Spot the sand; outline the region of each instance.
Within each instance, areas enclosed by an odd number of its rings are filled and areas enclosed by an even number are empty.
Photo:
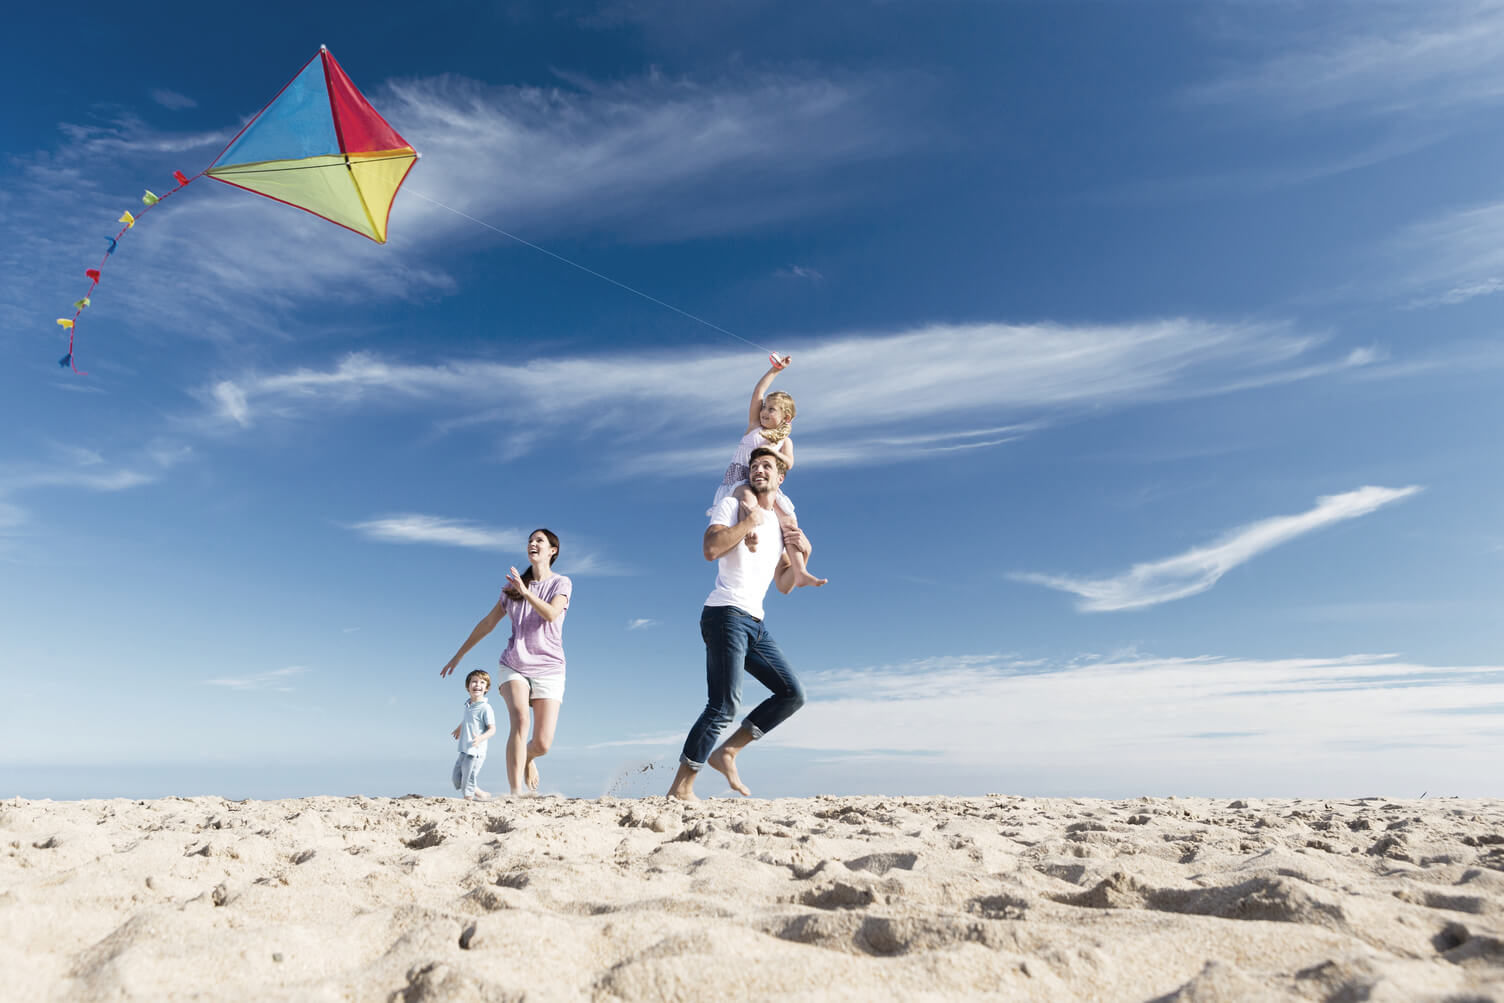
[[[480,803],[438,798],[313,798],[249,803],[209,798],[59,802],[17,799],[0,803],[0,998],[8,1000],[394,1000],[755,999],[1266,1000],[1504,1000],[1504,800],[1085,800],[988,797],[826,797],[788,800],[524,799]]]

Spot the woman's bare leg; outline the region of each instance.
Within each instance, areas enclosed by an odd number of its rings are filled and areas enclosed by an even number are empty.
[[[532,738],[526,747],[526,761],[524,775],[526,786],[530,791],[535,792],[539,789],[539,773],[534,761],[548,752],[552,745],[561,704],[561,700],[551,699],[535,699],[530,702],[533,714],[533,729]]]
[[[531,719],[529,704],[529,686],[525,680],[513,679],[497,687],[507,709],[510,729],[506,743],[506,765],[508,782],[512,795],[521,794],[526,790],[524,774],[527,755],[527,737]]]

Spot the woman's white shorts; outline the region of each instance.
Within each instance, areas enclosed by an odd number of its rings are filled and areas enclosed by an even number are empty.
[[[529,685],[529,700],[546,699],[562,701],[565,688],[565,679],[563,675],[538,678],[529,677],[504,665],[499,665],[495,682],[499,693],[501,686],[513,680],[522,680]]]

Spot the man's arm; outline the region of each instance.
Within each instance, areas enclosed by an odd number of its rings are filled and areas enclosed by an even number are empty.
[[[707,528],[702,543],[703,554],[707,561],[716,561],[740,544],[747,535],[759,526],[766,510],[753,506],[750,512],[734,525],[728,526],[713,524]]]
[[[774,584],[781,593],[786,594],[792,591],[795,585],[793,568],[785,551],[775,571]],[[783,540],[786,548],[791,546],[800,551],[807,560],[812,552],[812,545],[803,532],[794,526],[784,529]]]

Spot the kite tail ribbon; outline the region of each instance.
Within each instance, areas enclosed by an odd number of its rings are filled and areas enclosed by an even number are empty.
[[[108,238],[108,247],[98,266],[86,269],[85,274],[90,281],[89,289],[83,297],[74,303],[75,311],[73,318],[58,318],[57,323],[69,332],[68,352],[59,360],[59,365],[81,375],[87,375],[84,371],[78,370],[73,361],[73,351],[77,320],[83,310],[91,305],[91,296],[101,280],[101,272],[111,255],[116,251],[120,239],[150,210],[200,176],[202,172],[190,177],[179,171],[173,171],[173,178],[177,185],[160,197],[149,190],[144,190],[141,200],[145,207],[137,215],[125,210],[117,221],[125,225],[113,236]]]

